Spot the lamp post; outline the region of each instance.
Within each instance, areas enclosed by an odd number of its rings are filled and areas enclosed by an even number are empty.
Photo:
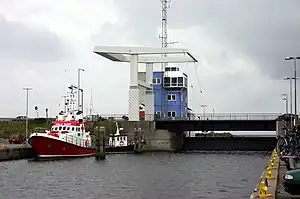
[[[294,87],[295,85],[294,90],[294,104],[295,102],[294,106],[295,118],[295,122],[296,124],[297,116],[296,118],[297,114],[297,65],[296,67],[297,61],[295,60],[300,59],[299,55],[298,57],[286,57],[285,60],[293,60],[294,64],[293,63],[294,67],[294,85],[295,83]]]
[[[214,107],[212,110],[212,119],[214,119],[215,111]]]
[[[285,113],[288,114],[288,95],[286,94],[282,94],[281,96],[283,101],[285,101]]]
[[[78,102],[77,100],[78,106],[78,112],[80,110],[83,112],[83,109],[81,110],[80,107],[83,108],[83,105],[82,104],[80,105],[80,91],[81,91],[80,87],[80,83],[81,71],[86,71],[84,69],[80,68],[78,70],[78,81],[77,92]]]
[[[202,107],[203,118],[205,119],[205,108],[208,106],[204,104],[200,106]]]
[[[292,131],[293,123],[293,116],[292,118],[293,112],[293,105],[292,90],[292,82],[294,78],[292,77],[287,77],[283,79],[285,80],[289,80],[290,95],[290,111],[291,125],[291,129]]]
[[[288,114],[288,95],[286,94],[282,94],[281,96],[283,101],[284,99],[285,103],[285,113],[286,115],[284,123],[285,123],[285,127],[287,127],[287,122],[286,118]],[[291,126],[290,124],[291,128],[292,128],[292,125]],[[291,120],[291,125],[292,123],[292,122]]]
[[[28,110],[29,96],[29,91],[30,91],[33,89],[28,87],[27,88],[23,88],[23,89],[26,93],[26,112],[25,110],[26,114],[26,123],[25,130],[25,134],[26,142],[28,138]],[[26,143],[27,145],[27,141]]]

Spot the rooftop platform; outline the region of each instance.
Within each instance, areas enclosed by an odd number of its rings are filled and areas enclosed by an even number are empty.
[[[164,48],[142,47],[119,46],[95,46],[93,52],[106,58],[112,61],[119,62],[130,62],[131,60],[130,55],[138,55],[138,63],[179,63],[198,62],[198,60],[193,56],[191,54],[187,49],[175,48]],[[159,56],[152,56],[155,55],[164,55],[162,54],[172,55],[167,57]]]

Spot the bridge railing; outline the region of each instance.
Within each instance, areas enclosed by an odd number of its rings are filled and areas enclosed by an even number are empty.
[[[160,117],[157,115],[152,114],[150,115],[145,115],[145,119],[148,120],[274,120],[278,118],[278,116],[282,115],[282,113],[203,113],[199,113],[197,114],[193,114],[189,116],[177,117]],[[123,120],[127,120],[128,118],[128,114],[104,114],[102,115],[98,115],[102,118],[107,119],[112,118],[110,119]]]
[[[207,113],[203,114],[196,114],[189,117],[189,119],[196,120],[274,120],[278,118],[281,114],[279,113],[222,113],[218,114],[212,113]]]

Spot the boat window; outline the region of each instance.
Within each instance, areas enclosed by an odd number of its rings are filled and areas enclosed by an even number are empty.
[[[126,137],[123,137],[123,140],[126,141]]]
[[[75,129],[75,127],[72,127],[72,131],[76,130]]]
[[[62,130],[62,128],[63,127],[59,126],[59,130]]]
[[[120,137],[120,141],[122,141],[122,137]]]
[[[70,129],[70,127],[67,127],[68,132]]]
[[[55,131],[58,130],[58,127],[55,127]]]
[[[119,141],[119,137],[117,137],[117,141]]]
[[[78,133],[78,136],[80,136],[80,133]]]
[[[80,128],[78,127],[77,126],[76,131],[80,131]]]

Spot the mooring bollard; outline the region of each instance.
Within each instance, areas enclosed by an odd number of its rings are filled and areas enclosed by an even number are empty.
[[[104,160],[106,158],[105,149],[105,127],[100,127],[100,129],[97,125],[95,128],[96,136],[96,151],[95,158],[98,160]]]
[[[272,197],[272,194],[271,194],[267,192],[268,190],[268,188],[266,184],[265,180],[263,180],[260,182],[259,189],[259,198],[263,198]]]
[[[273,177],[272,174],[272,169],[268,166],[266,170],[266,179],[271,180],[275,179],[274,175]]]

